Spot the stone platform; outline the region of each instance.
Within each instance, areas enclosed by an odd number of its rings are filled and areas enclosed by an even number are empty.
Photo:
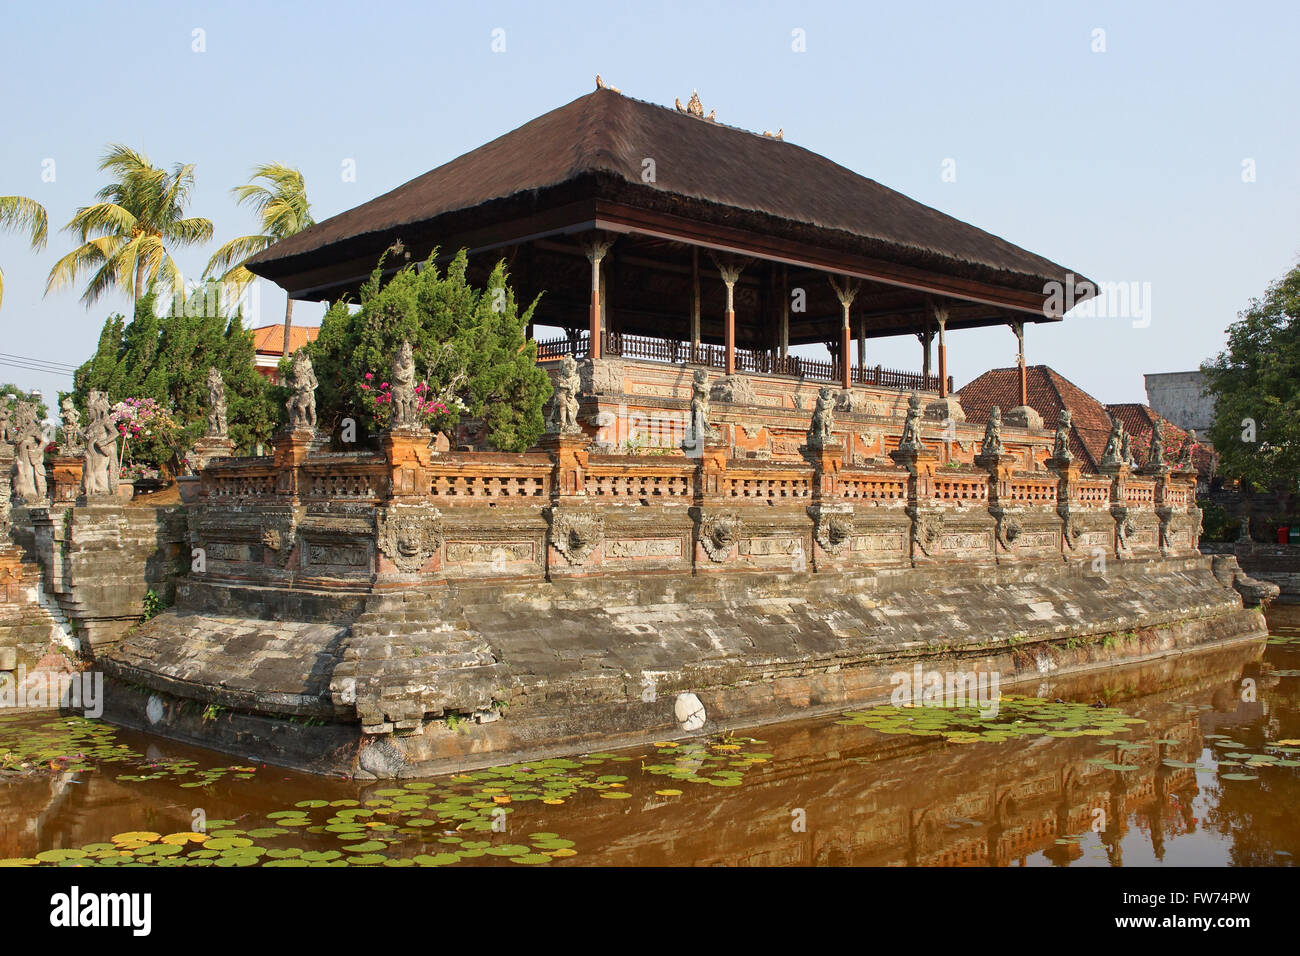
[[[416,776],[687,735],[674,711],[679,694],[695,694],[706,712],[702,733],[821,714],[888,698],[893,674],[920,662],[926,670],[998,671],[1003,684],[1174,653],[1197,646],[1263,639],[1263,616],[1215,578],[1206,557],[1113,561],[1105,574],[1093,573],[1086,563],[879,569],[860,571],[573,577],[547,581],[465,581],[399,592],[351,596],[200,582],[182,584],[175,609],[131,632],[101,661],[110,679],[106,715],[114,721],[256,759],[333,775]],[[230,613],[256,604],[262,611],[258,619]]]

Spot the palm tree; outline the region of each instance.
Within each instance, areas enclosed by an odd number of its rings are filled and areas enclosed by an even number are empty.
[[[315,224],[306,195],[304,178],[299,170],[277,163],[269,163],[254,167],[250,183],[232,189],[239,205],[247,204],[259,215],[263,233],[239,237],[224,244],[212,255],[204,276],[223,269],[222,280],[235,283],[239,291],[257,278],[243,265],[252,255]],[[292,322],[293,299],[288,297],[285,315],[282,354],[288,357]],[[263,179],[267,185],[256,183]]]
[[[42,205],[28,198],[20,196],[0,196],[0,228],[28,232],[31,247],[35,250],[43,248],[48,238],[48,223],[46,211]],[[3,272],[0,270],[0,303],[3,299]]]
[[[99,165],[100,171],[111,171],[117,178],[97,193],[98,203],[79,209],[64,230],[75,233],[82,244],[57,262],[48,277],[46,293],[71,285],[83,271],[95,270],[81,300],[88,306],[113,287],[125,290],[138,302],[150,285],[161,277],[179,292],[184,287],[181,273],[168,248],[206,243],[212,238],[213,226],[209,219],[183,216],[194,184],[194,164],[175,164],[171,173],[153,166],[144,154],[119,144],[111,145]]]

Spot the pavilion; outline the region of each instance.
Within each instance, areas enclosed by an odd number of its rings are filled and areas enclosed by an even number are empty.
[[[729,127],[706,116],[697,96],[674,109],[635,100],[601,84],[593,91],[378,197],[273,245],[248,261],[250,270],[283,286],[293,298],[325,300],[356,292],[388,249],[387,268],[467,249],[474,281],[504,258],[521,302],[544,292],[533,323],[565,330],[562,339],[538,344],[540,359],[617,357],[713,367],[727,374],[793,375],[815,381],[950,393],[945,333],[959,329],[1009,325],[1018,337],[1023,363],[1024,325],[1062,319],[1047,288],[1076,285],[1076,275],[1060,265],[909,198],[776,135]],[[869,367],[868,338],[914,334],[923,345],[920,374]],[[826,344],[832,362],[814,362],[790,354],[792,345]],[[931,343],[938,339],[938,375],[931,373]]]

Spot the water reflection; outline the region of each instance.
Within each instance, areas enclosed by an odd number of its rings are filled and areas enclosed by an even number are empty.
[[[888,733],[831,718],[766,727],[726,740],[667,742],[637,750],[528,764],[433,780],[363,786],[259,766],[101,725],[69,740],[66,721],[12,716],[0,723],[0,756],[10,748],[0,814],[0,858],[33,859],[45,864],[254,865],[946,865],[1289,865],[1300,851],[1300,826],[1293,811],[1300,796],[1300,613],[1283,607],[1270,615],[1273,641],[1213,650],[1013,689],[1048,703],[1022,720],[1043,720],[1042,731],[1008,739],[958,742],[927,719],[917,733]],[[1052,709],[1052,700],[1103,704],[1089,720],[1079,707]],[[206,821],[207,841],[178,836]],[[1113,715],[1144,721],[1116,725]]]

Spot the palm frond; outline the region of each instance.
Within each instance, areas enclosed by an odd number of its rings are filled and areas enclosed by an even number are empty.
[[[239,266],[254,254],[268,247],[274,240],[268,235],[251,235],[233,239],[222,245],[212,256],[203,274],[205,277],[223,270],[228,270],[233,266]]]
[[[45,208],[39,203],[24,196],[0,196],[0,227],[28,232],[29,243],[33,249],[43,249],[48,237],[48,218]]]

